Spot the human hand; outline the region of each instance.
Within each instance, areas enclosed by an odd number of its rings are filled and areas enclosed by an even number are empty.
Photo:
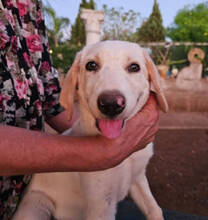
[[[149,98],[147,102],[141,111],[136,114],[133,118],[128,121],[125,129],[124,136],[124,140],[128,140],[128,144],[133,145],[133,149],[135,149],[135,151],[141,150],[143,148],[149,143],[153,141],[156,133],[158,131],[159,113],[156,100],[155,95],[154,93],[151,93]]]
[[[158,124],[159,114],[157,106],[157,104],[154,93],[151,93],[149,98],[147,102],[141,111],[136,114],[133,118],[128,121],[126,125],[125,130],[122,135],[118,138],[113,140],[105,140],[106,148],[108,148],[108,154],[109,152],[110,156],[108,159],[108,163],[114,163],[111,165],[115,166],[121,162],[132,153],[142,149],[149,143],[153,141],[155,135],[158,130]]]

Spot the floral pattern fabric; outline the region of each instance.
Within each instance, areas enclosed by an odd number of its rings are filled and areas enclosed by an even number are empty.
[[[58,101],[60,90],[57,71],[52,67],[49,52],[49,47],[42,11],[42,6],[40,0],[0,0],[0,123],[24,128],[34,130],[44,130],[44,116],[49,117],[54,116],[62,111],[62,109]],[[30,179],[30,176],[19,176],[5,177],[0,177],[0,220],[8,220],[12,215],[15,210],[21,194]]]

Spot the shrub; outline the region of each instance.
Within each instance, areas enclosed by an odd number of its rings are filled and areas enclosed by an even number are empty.
[[[76,53],[82,48],[76,47],[78,46],[71,45],[67,43],[64,43],[64,44],[57,46],[59,47],[52,46],[51,49],[52,53],[51,54],[53,62],[53,66],[58,70],[61,70],[62,73],[66,74],[71,66],[74,60]]]

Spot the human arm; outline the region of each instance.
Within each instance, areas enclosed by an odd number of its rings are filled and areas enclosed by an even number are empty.
[[[72,127],[73,123],[77,120],[78,116],[77,110],[76,112],[75,110],[71,120],[68,120],[68,116],[66,111],[64,111],[62,112],[57,115],[53,117],[49,118],[46,120],[47,124],[59,133],[62,133],[66,130]]]
[[[48,134],[41,132],[27,130],[19,128],[1,125],[0,128],[0,175],[10,175],[45,172],[68,171],[96,171],[114,167],[132,153],[143,148],[148,143],[152,141],[157,130],[158,114],[157,105],[154,97],[151,96],[146,106],[132,119],[127,122],[125,132],[118,138],[112,141],[101,136],[89,137],[74,137]]]

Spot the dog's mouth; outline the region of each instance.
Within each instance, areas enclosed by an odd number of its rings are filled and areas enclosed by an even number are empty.
[[[122,129],[124,125],[125,120],[123,119],[97,119],[96,122],[96,126],[98,129],[102,134],[104,136],[110,139],[113,139],[119,137],[121,135]]]

